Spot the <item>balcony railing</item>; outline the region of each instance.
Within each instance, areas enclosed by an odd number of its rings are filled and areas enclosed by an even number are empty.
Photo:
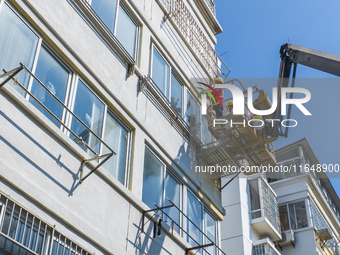
[[[275,195],[267,183],[262,179],[262,195],[263,209],[265,217],[268,219],[278,232],[280,232],[280,222],[278,210],[278,204],[277,199]]]
[[[299,157],[294,159],[282,162],[278,162],[277,165],[281,167],[282,166],[281,170],[277,172],[267,172],[266,176],[267,180],[269,183],[289,178],[305,174],[303,160],[303,159]]]
[[[214,0],[205,0],[205,2],[209,8],[211,12],[212,12],[215,17],[216,15],[216,10],[215,5],[213,1]]]
[[[276,195],[267,182],[261,177],[260,178],[249,181],[249,185],[251,202],[251,223],[256,230],[261,234],[269,236],[274,241],[281,239],[280,223],[278,205],[277,199]]]
[[[226,65],[216,52],[209,42],[207,38],[189,10],[183,0],[159,0],[165,11],[168,18],[170,18],[190,46],[194,53],[202,64],[212,80],[217,76],[227,77],[230,72],[229,68]],[[215,10],[214,3],[210,0],[205,0],[208,5]]]
[[[275,245],[270,241],[271,240],[267,238],[265,239],[264,239],[253,242],[253,255],[280,255],[280,253],[276,250]]]

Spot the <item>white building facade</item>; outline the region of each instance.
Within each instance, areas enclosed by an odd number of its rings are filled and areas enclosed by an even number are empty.
[[[210,83],[217,76],[225,77],[229,72],[213,49],[216,43],[215,34],[223,31],[216,18],[214,3],[210,0],[63,0],[19,0],[0,0],[0,70],[6,69],[0,79],[0,254],[187,254],[192,251],[202,254],[224,254],[219,248],[221,238],[220,223],[225,213],[221,202],[220,181],[219,177],[203,179],[191,174],[190,167],[197,163],[196,148],[209,139],[206,119],[200,115],[201,101],[195,81]]]

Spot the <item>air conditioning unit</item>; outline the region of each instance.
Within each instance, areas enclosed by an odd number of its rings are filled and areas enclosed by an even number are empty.
[[[291,230],[282,231],[282,240],[278,241],[277,243],[281,246],[283,246],[291,244],[294,246],[295,240],[294,235],[294,231],[290,229]]]

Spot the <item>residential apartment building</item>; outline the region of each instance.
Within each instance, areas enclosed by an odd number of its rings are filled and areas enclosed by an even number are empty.
[[[0,254],[187,254],[191,251],[201,254],[224,254],[220,249],[220,223],[225,213],[221,202],[220,181],[219,177],[201,179],[189,172],[193,165],[197,165],[196,148],[212,139],[207,128],[207,119],[200,114],[201,98],[194,84],[198,81],[210,84],[217,76],[225,78],[229,71],[215,52],[216,34],[223,31],[215,16],[215,6],[211,0],[0,0],[0,70],[0,78]]]
[[[221,225],[222,247],[223,251],[229,251],[233,254],[247,254],[260,255],[264,254],[277,255],[286,255],[339,254],[340,218],[340,201],[326,174],[320,170],[321,165],[305,138],[276,151],[277,166],[281,167],[279,171],[255,174],[246,176],[241,174],[226,186],[223,192],[223,205],[227,214]],[[231,192],[236,195],[230,197]],[[222,182],[227,182],[228,178]]]

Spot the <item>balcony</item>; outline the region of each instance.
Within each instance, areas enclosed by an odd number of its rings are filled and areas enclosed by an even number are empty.
[[[166,19],[168,19],[172,22],[179,33],[188,44],[195,56],[199,61],[211,79],[214,79],[216,76],[227,77],[230,72],[229,68],[226,65],[223,61],[218,55],[195,19],[186,5],[183,0],[158,0],[164,11],[166,15]],[[209,5],[207,2],[210,2],[210,6],[213,2],[210,0],[205,0],[204,4],[205,6]],[[215,15],[214,18],[217,22]],[[202,6],[202,2],[200,5]]]
[[[253,242],[253,255],[280,255],[280,253],[276,250],[275,246],[269,238],[265,238],[267,239],[264,239]]]
[[[260,235],[264,236],[268,236],[274,241],[280,240],[281,238],[280,224],[277,197],[275,193],[266,181],[261,177],[255,179],[249,180],[249,186],[251,214],[251,225],[257,230]]]

